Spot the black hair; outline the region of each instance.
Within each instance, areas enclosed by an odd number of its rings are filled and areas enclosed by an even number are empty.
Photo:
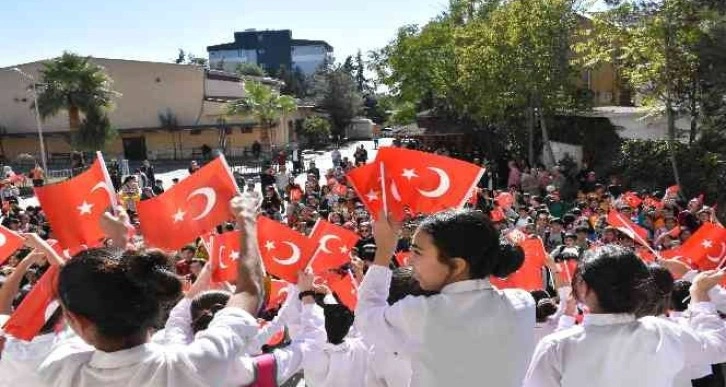
[[[553,301],[549,298],[545,298],[539,300],[536,305],[536,321],[540,323],[547,321],[547,318],[553,315],[557,312],[557,307]]]
[[[354,321],[354,315],[344,304],[325,304],[323,307],[325,318],[325,327],[329,344],[330,343],[336,345],[341,344],[348,333]]]
[[[500,234],[490,219],[480,211],[468,210],[452,210],[438,213],[427,218],[420,224],[419,230],[430,235],[439,252],[439,261],[449,264],[452,258],[460,258],[466,261],[469,267],[469,276],[473,279],[482,279],[492,275],[502,278],[512,274],[520,268],[524,261],[524,253],[520,247],[506,244],[500,244]]]
[[[152,250],[140,253],[128,252],[112,248],[97,248],[83,251],[65,263],[60,272],[58,282],[58,293],[62,306],[71,313],[84,317],[93,323],[100,334],[108,338],[120,339],[144,333],[157,323],[165,306],[176,301],[181,295],[181,283],[172,270],[169,257],[160,251]]]
[[[530,291],[530,293],[534,299],[535,303],[537,303],[541,300],[545,299],[549,299],[550,297],[549,293],[546,292],[548,291],[542,290],[532,290],[534,291]]]
[[[655,287],[655,292],[657,299],[654,306],[653,315],[657,316],[666,314],[669,309],[670,309],[672,293],[674,288],[674,278],[670,272],[665,268],[657,264],[653,263],[648,265],[648,269],[653,279]]]
[[[216,312],[224,308],[231,297],[231,293],[219,290],[210,290],[198,294],[191,302],[190,310],[192,321],[192,329],[194,333],[205,330],[211,322]]]
[[[436,294],[438,292],[427,291],[423,290],[413,275],[413,269],[410,267],[400,267],[393,270],[389,291],[389,295],[387,301],[389,305],[392,305],[409,295],[418,296],[428,296]]]
[[[630,249],[613,244],[603,246],[585,253],[577,268],[575,277],[584,281],[597,296],[599,305],[603,313],[625,313],[634,314],[639,317],[651,314],[656,298],[652,276],[643,261]]]
[[[687,310],[689,304],[690,288],[692,284],[691,282],[684,280],[676,280],[673,285],[673,289],[671,293],[671,308],[675,311],[682,312]]]

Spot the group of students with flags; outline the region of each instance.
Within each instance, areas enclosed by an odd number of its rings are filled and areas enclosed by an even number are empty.
[[[117,204],[101,154],[88,170],[65,182],[35,188],[37,196],[53,231],[50,239],[0,228],[2,261],[24,245],[30,250],[0,288],[0,306],[13,298],[26,269],[39,263],[49,267],[4,323],[0,363],[0,385],[107,386],[271,386],[282,385],[302,372],[309,386],[612,386],[617,385],[684,386],[703,376],[712,364],[726,363],[726,325],[716,310],[722,300],[723,264],[726,233],[718,222],[704,222],[675,252],[659,251],[633,220],[616,209],[624,197],[612,198],[613,209],[603,214],[607,222],[652,255],[617,243],[593,243],[581,257],[555,260],[536,230],[528,232],[529,222],[515,228],[518,198],[498,195],[486,212],[476,208],[483,200],[477,187],[485,171],[478,166],[446,157],[398,148],[382,148],[372,162],[348,171],[346,181],[371,215],[375,252],[365,265],[351,256],[361,236],[333,222],[318,220],[308,236],[261,214],[259,196],[239,190],[222,155],[160,195],[138,203],[139,230],[130,225],[128,215]],[[191,284],[183,282],[168,255],[198,238],[210,257]],[[399,255],[401,230],[412,215],[424,214],[407,246],[405,259]],[[559,298],[541,294],[550,278]],[[217,233],[217,225],[232,221],[235,228]]]

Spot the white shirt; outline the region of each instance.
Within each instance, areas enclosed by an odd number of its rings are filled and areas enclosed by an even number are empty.
[[[304,347],[303,366],[306,384],[315,387],[364,387],[368,365],[369,348],[362,339],[347,337],[343,343],[335,345],[326,342],[327,336]]]
[[[524,377],[528,360],[534,348],[535,305],[530,293],[518,289],[498,290],[492,286],[488,280],[471,280],[445,285],[440,294],[429,297],[407,297],[391,306],[387,302],[392,272],[386,267],[373,265],[366,274],[359,290],[359,299],[356,315],[356,326],[361,332],[366,341],[382,349],[401,352],[411,357],[412,371],[411,386],[421,387],[462,386],[479,386],[485,379],[488,385],[500,387],[519,387]]]
[[[411,360],[402,353],[381,350],[373,346],[371,349],[368,361],[368,370],[366,376],[366,387],[409,387],[412,375]]]
[[[655,387],[673,386],[675,376],[682,370],[695,364],[705,364],[720,363],[726,360],[726,324],[718,317],[712,304],[708,303],[691,304],[690,329],[656,317],[645,317],[637,321],[633,315],[592,314],[586,315],[582,325],[550,335],[539,343],[531,362],[524,385],[525,387],[586,386],[591,387],[622,386]]]
[[[238,355],[243,349],[245,345],[257,332],[257,323],[249,313],[237,308],[225,308],[216,314],[208,329],[199,335],[195,341],[186,346],[164,346],[153,343],[148,343],[125,350],[109,353],[97,350],[90,350],[86,347],[81,348],[71,345],[61,345],[55,349],[40,367],[40,375],[49,386],[70,387],[162,386],[222,386],[225,380],[219,375],[226,375],[232,366],[238,362]]]
[[[21,386],[26,387],[45,386],[37,372],[37,368],[50,353],[53,348],[63,340],[77,340],[76,343],[81,344],[82,342],[78,337],[73,338],[63,333],[51,333],[37,336],[28,342],[8,336],[0,360],[0,387],[17,387]]]
[[[273,322],[258,330],[245,346],[238,359],[238,363],[231,367],[223,385],[228,386],[235,386],[251,384],[255,379],[255,370],[253,356],[261,354],[260,348],[289,320],[291,325],[301,327],[303,321],[308,321],[307,326],[324,325],[322,310],[315,310],[309,305],[302,306],[297,296],[298,292],[296,285],[289,285],[288,290],[288,296],[278,315]],[[302,369],[303,345],[308,342],[315,339],[318,332],[298,328],[291,344],[287,347],[274,350],[272,353],[275,359],[278,384],[281,384]],[[191,325],[192,321],[190,312],[191,300],[185,297],[172,309],[165,326],[163,345],[189,345],[205,331],[194,334]],[[273,326],[277,328],[268,329]]]

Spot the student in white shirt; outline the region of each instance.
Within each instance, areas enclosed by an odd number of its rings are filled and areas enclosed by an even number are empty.
[[[675,281],[673,275],[664,267],[656,263],[650,263],[648,268],[654,283],[657,298],[652,315],[686,327],[689,325],[688,319],[682,316],[671,313],[671,309],[674,304],[672,298],[675,287]],[[683,369],[675,376],[674,380],[673,387],[693,387],[692,380],[702,378],[712,374],[711,364],[700,364],[691,366]],[[683,311],[687,310],[687,303],[679,310]],[[683,298],[687,297],[688,291],[679,302],[682,304]]]
[[[303,320],[305,328],[312,331],[318,330],[321,334],[315,335],[316,339],[304,344],[303,366],[306,384],[316,387],[364,387],[369,353],[369,347],[361,338],[349,335],[354,319],[354,315],[344,304],[323,304],[324,320],[323,325],[311,325],[317,322],[311,319]],[[306,306],[315,302],[312,284],[314,277],[311,273],[301,273],[298,284],[303,302]]]
[[[423,387],[492,385],[502,387],[519,387],[523,379],[528,359],[534,348],[535,305],[530,293],[520,290],[498,290],[491,285],[488,279],[490,275],[505,277],[516,271],[523,263],[524,255],[520,248],[500,245],[500,236],[489,218],[479,211],[464,210],[443,212],[429,217],[421,223],[413,238],[411,262],[416,278],[423,290],[440,292],[432,297],[408,297],[390,306],[387,302],[391,272],[388,266],[395,248],[400,225],[384,219],[376,222],[374,226],[377,249],[374,263],[369,269],[359,289],[359,301],[356,313],[356,325],[366,339],[378,348],[402,352],[411,358],[412,372],[411,386]]]
[[[65,264],[60,271],[58,282],[58,293],[64,316],[75,332],[93,348],[80,348],[64,345],[57,347],[40,367],[40,375],[49,386],[77,387],[96,386],[112,387],[123,386],[220,386],[226,381],[222,378],[238,360],[238,355],[257,332],[257,323],[252,315],[260,308],[263,291],[262,279],[264,274],[258,253],[253,249],[254,222],[246,200],[234,199],[232,205],[238,223],[243,230],[236,291],[224,309],[216,313],[208,328],[187,346],[165,346],[149,342],[152,327],[159,317],[163,304],[177,300],[181,295],[181,283],[171,269],[170,258],[161,252],[123,253],[115,249],[93,249],[80,253]]]
[[[22,386],[26,387],[45,386],[37,373],[37,368],[48,355],[54,346],[64,340],[68,339],[68,335],[55,332],[62,322],[60,308],[52,312],[37,336],[30,341],[22,340],[6,335],[4,348],[0,348],[0,387]],[[44,254],[35,250],[22,259],[0,289],[0,315],[11,314],[13,302],[18,305],[23,301],[16,298],[22,278],[31,266],[42,261]],[[0,335],[4,335],[1,330]]]
[[[366,376],[366,387],[409,387],[411,379],[411,359],[403,353],[403,349],[393,350],[385,347],[379,348],[374,345],[371,348],[368,364],[368,370]],[[429,296],[436,293],[422,290],[414,277],[412,267],[399,267],[392,272],[392,278],[387,303],[392,305],[409,295],[424,295]]]
[[[525,387],[587,386],[591,387],[622,386],[656,387],[673,386],[676,374],[693,365],[719,363],[726,359],[726,324],[719,317],[709,300],[708,291],[724,277],[722,272],[704,272],[696,278],[691,289],[691,298],[689,327],[683,327],[660,318],[650,316],[639,318],[653,313],[657,298],[651,274],[643,262],[629,249],[613,245],[608,245],[587,253],[580,263],[573,282],[573,290],[579,302],[584,303],[590,311],[580,326],[550,335],[540,341],[533,357],[524,383]]]

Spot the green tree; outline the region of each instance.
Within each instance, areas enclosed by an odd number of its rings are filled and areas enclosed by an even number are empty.
[[[43,63],[43,67],[40,71],[42,88],[38,96],[38,106],[41,118],[46,119],[63,111],[68,113],[70,131],[77,131],[81,125],[81,114],[97,113],[110,110],[113,106],[112,100],[120,94],[112,90],[112,81],[103,68],[93,63],[89,57],[83,57],[65,51],[61,57]]]
[[[250,115],[254,117],[263,129],[261,141],[271,147],[272,143],[272,128],[276,126],[284,115],[294,112],[297,108],[297,103],[293,97],[282,95],[277,91],[268,86],[258,82],[245,82],[246,97],[230,102],[227,107],[227,111],[229,115]]]
[[[367,93],[370,89],[369,82],[365,75],[366,65],[362,55],[360,48],[356,55],[355,63],[354,68],[354,76],[357,86],[359,93]]]
[[[106,145],[118,135],[116,131],[112,126],[104,108],[96,107],[87,111],[78,131],[71,133],[72,144],[77,149],[84,151],[95,151],[104,150]]]
[[[333,127],[333,134],[337,136],[342,136],[346,128],[357,115],[361,113],[363,106],[363,99],[358,91],[355,81],[349,72],[342,67],[336,69],[320,73],[315,76],[314,94],[317,105],[328,113]]]
[[[173,61],[177,64],[184,64],[186,60],[186,54],[184,50],[180,48],[178,50],[178,55],[176,59]]]
[[[177,158],[177,136],[179,136],[179,148],[181,148],[181,129],[178,124],[177,116],[171,111],[168,107],[165,111],[158,114],[158,118],[160,123],[160,127],[171,135],[173,148],[173,159],[176,160]]]
[[[305,119],[302,125],[302,134],[307,137],[307,138],[314,147],[326,141],[331,133],[331,126],[328,120],[319,116],[313,116]]]
[[[255,63],[244,62],[237,65],[235,71],[238,75],[243,76],[247,76],[266,77],[267,75],[264,69]]]
[[[705,12],[696,0],[665,0],[660,2],[642,1],[619,1],[617,6],[595,19],[595,27],[583,42],[580,47],[591,65],[617,61],[627,82],[640,94],[644,105],[651,107],[654,114],[664,114],[666,118],[672,171],[676,182],[680,184],[680,179],[676,154],[678,137],[675,123],[677,114],[688,114],[691,118],[690,143],[695,142],[701,111],[701,76],[703,69],[700,64],[699,47],[707,37],[704,27],[714,24],[713,13]]]
[[[392,125],[401,126],[410,124],[416,122],[416,107],[414,103],[408,102],[403,102],[395,107],[393,111],[387,124]]]
[[[574,33],[577,25],[575,9],[571,0],[513,0],[487,12],[485,17],[478,17],[457,30],[457,51],[459,78],[462,95],[465,100],[464,109],[479,122],[502,122],[514,114],[523,117],[528,127],[530,164],[534,162],[534,123],[538,120],[545,149],[545,162],[551,164],[556,161],[549,142],[548,121],[556,112],[580,107],[575,82],[577,71],[570,59]]]

